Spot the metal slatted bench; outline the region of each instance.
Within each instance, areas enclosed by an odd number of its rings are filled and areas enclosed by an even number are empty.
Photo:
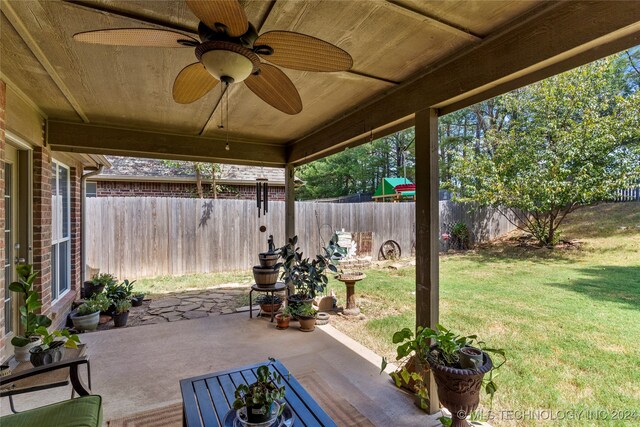
[[[234,393],[238,384],[250,384],[256,381],[256,371],[259,366],[269,364],[269,360],[265,362],[234,369],[181,380],[180,382],[183,401],[183,425],[190,427],[217,427],[221,426],[225,416],[234,400]],[[295,416],[293,427],[330,426],[336,426],[336,424],[290,373],[280,361],[276,360],[269,365],[269,369],[281,375],[286,389],[285,401]]]

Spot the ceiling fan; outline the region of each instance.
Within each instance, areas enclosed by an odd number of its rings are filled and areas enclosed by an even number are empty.
[[[349,70],[354,62],[348,53],[334,45],[314,37],[290,31],[271,31],[258,35],[256,29],[248,20],[244,10],[237,0],[185,0],[188,7],[200,21],[198,28],[199,41],[192,37],[175,31],[157,29],[135,28],[107,29],[77,33],[72,37],[77,41],[95,44],[129,46],[195,48],[195,54],[198,61],[182,69],[174,81],[172,93],[175,101],[182,104],[192,103],[206,94],[220,82],[226,86],[233,83],[244,82],[250,90],[268,104],[285,113],[293,115],[302,111],[302,102],[295,86],[282,70],[271,64],[290,69],[319,72],[332,72]]]

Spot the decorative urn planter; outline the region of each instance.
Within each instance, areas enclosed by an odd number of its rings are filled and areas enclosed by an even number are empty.
[[[17,347],[19,346],[14,347],[14,353],[16,361],[21,362],[29,362],[30,358],[30,350],[35,347],[41,344],[41,339],[35,337],[32,342],[22,347]]]
[[[483,358],[483,364],[476,369],[461,369],[445,366],[439,363],[436,357],[430,353],[426,355],[437,386],[438,396],[441,404],[449,410],[452,415],[452,427],[468,427],[469,423],[464,419],[469,415],[477,408],[479,404],[482,381],[485,374],[491,370],[493,366],[492,361],[486,353],[482,352]],[[431,350],[433,351],[436,347],[432,345]]]
[[[74,311],[70,316],[73,323],[75,329],[79,331],[96,330],[98,326],[100,318],[100,311],[97,311],[88,315],[80,316]]]
[[[34,367],[44,366],[52,363],[59,362],[63,357],[65,348],[64,346],[64,342],[60,341],[53,341],[50,345],[46,350],[43,350],[40,345],[34,347],[29,350],[30,354],[30,361]]]

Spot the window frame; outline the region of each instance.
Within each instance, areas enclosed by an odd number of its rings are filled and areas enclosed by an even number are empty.
[[[62,299],[65,295],[71,291],[71,189],[71,168],[62,162],[52,159],[51,165],[55,167],[56,174],[55,179],[55,190],[52,185],[51,227],[52,231],[51,244],[51,277],[52,305]],[[61,197],[62,208],[55,207],[53,201],[53,194],[60,194],[60,168],[65,169],[67,173],[66,186],[66,194],[68,198],[66,206],[67,213],[66,217],[67,221],[67,237],[62,236],[62,230],[64,230],[64,215],[62,209],[64,209],[64,202]],[[59,268],[61,243],[68,242],[66,246],[66,254],[68,279],[67,288],[61,291],[60,277],[61,269]],[[58,226],[62,228],[58,234],[62,237],[56,239],[56,233],[54,233]],[[62,218],[54,218],[54,210],[58,210]],[[57,224],[54,224],[54,219],[57,219]],[[54,178],[52,175],[52,182]]]

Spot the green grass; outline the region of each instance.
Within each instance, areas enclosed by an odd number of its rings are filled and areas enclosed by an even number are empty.
[[[620,203],[586,208],[570,217],[563,229],[563,238],[581,240],[580,250],[527,249],[506,243],[490,245],[463,255],[445,255],[440,258],[440,320],[444,325],[466,335],[477,334],[491,347],[506,349],[509,359],[496,378],[499,387],[493,410],[508,411],[592,409],[636,411],[636,421],[548,421],[548,425],[640,425],[640,203]],[[340,329],[391,360],[395,360],[395,347],[389,339],[395,330],[415,325],[415,267],[397,270],[368,270],[366,279],[357,285],[356,290],[366,321],[359,322],[347,321],[333,323]],[[344,302],[344,287],[337,281],[329,285],[337,290],[339,299]],[[514,425],[513,421],[493,419],[493,425]],[[516,425],[539,425],[536,421],[518,421]]]
[[[150,295],[160,294],[172,292],[178,292],[187,290],[202,289],[218,286],[230,283],[250,283],[252,279],[249,272],[227,272],[225,273],[194,274],[179,276],[163,276],[138,279],[135,284],[136,291],[144,292]]]

